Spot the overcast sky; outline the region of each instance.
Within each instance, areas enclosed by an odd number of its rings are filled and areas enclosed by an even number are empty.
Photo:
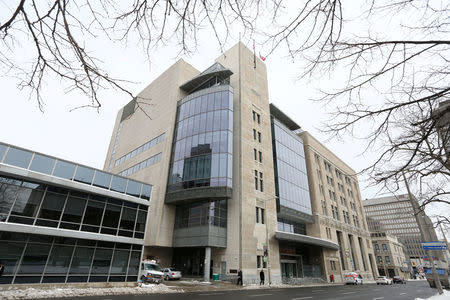
[[[87,97],[77,92],[67,92],[68,85],[54,78],[47,78],[43,92],[43,98],[45,102],[44,112],[40,111],[34,98],[29,98],[29,90],[18,90],[17,81],[13,76],[3,76],[0,80],[0,141],[102,169],[117,112],[130,100],[126,95],[113,90],[102,91],[102,108],[98,111],[88,108],[71,110],[88,102]],[[311,81],[297,79],[301,71],[298,63],[287,58],[281,50],[270,55],[265,62],[267,67],[270,100],[306,130],[310,132],[320,140],[332,151],[355,170],[359,171],[367,166],[368,162],[374,159],[376,151],[364,153],[364,142],[348,137],[341,141],[331,140],[319,130],[320,125],[329,118],[327,108],[309,100],[317,95],[317,88],[334,81],[333,75],[337,78],[340,74],[331,74],[322,80],[315,79]],[[122,44],[99,38],[89,44],[89,49],[100,56],[108,73],[136,83],[129,87],[136,93],[140,91],[178,59],[182,58],[201,71],[210,66],[220,54],[219,48],[212,37],[212,32],[205,30],[199,34],[197,51],[189,56],[179,56],[171,44],[152,51],[150,63],[139,45],[130,43],[126,47]],[[382,196],[376,188],[366,188],[365,176],[360,176],[360,186],[363,199]],[[28,51],[34,51],[25,40],[18,51],[26,57]],[[225,48],[229,48],[239,40],[239,35],[235,34],[229,41]],[[0,18],[9,8],[4,1],[0,1]],[[251,50],[251,40],[243,40]],[[264,56],[264,49],[257,46],[257,53],[261,49]]]

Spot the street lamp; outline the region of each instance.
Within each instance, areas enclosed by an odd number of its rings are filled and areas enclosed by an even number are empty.
[[[403,177],[407,190],[410,201],[413,208],[414,214],[418,225],[422,240],[427,243],[427,239],[424,230],[423,231],[422,221],[419,215],[420,209],[417,202],[415,201],[414,200],[413,196],[410,190],[409,184],[403,171],[402,173]],[[433,278],[437,287],[439,294],[443,294],[443,290],[434,263],[432,254],[430,250],[424,250],[427,255],[431,265],[432,269]]]
[[[271,285],[271,281],[270,262],[270,251],[269,249],[270,247],[268,230],[269,226],[269,218],[267,215],[267,205],[266,203],[271,200],[276,200],[277,198],[277,196],[273,197],[272,197],[265,199],[258,198],[259,200],[263,200],[265,204],[266,217],[265,217],[266,237],[266,249],[264,249],[263,264],[264,262],[264,257],[267,257],[267,265],[268,278],[269,286]]]

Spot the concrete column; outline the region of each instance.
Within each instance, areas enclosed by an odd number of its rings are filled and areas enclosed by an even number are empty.
[[[211,252],[211,247],[206,247],[205,249],[205,253],[204,270],[204,280],[205,282],[209,282],[210,280],[210,270]]]

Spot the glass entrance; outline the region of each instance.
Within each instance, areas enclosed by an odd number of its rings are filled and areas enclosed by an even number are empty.
[[[297,271],[297,262],[293,261],[295,262],[283,262],[281,263],[281,267],[282,277],[291,278],[295,278],[300,277]]]

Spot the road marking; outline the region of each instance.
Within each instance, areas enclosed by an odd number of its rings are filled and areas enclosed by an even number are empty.
[[[256,295],[250,295],[247,297],[254,297],[265,296],[274,295],[272,294],[258,294]]]
[[[376,298],[373,298],[373,300],[385,299],[383,298],[385,297],[380,297]]]
[[[345,295],[346,294],[350,294],[355,293],[357,292],[348,292],[344,293],[341,293]]]
[[[198,294],[201,296],[206,296],[217,295],[226,294],[224,293],[221,292],[217,293],[212,293]]]
[[[406,293],[400,293],[400,295],[406,295]]]
[[[313,290],[310,292],[321,292],[325,290],[323,290]]]
[[[293,298],[290,300],[299,300],[306,299],[310,299],[313,297],[302,297],[300,298]]]

